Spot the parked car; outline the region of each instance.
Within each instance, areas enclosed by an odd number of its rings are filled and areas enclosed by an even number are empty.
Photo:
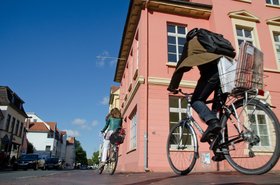
[[[38,154],[22,154],[19,159],[14,163],[13,168],[14,170],[21,169],[27,170],[28,169],[32,169],[36,170],[40,168],[43,169],[45,169],[45,160],[40,158]]]
[[[63,169],[63,161],[56,157],[50,157],[52,158],[47,158],[45,162],[45,168],[48,169]]]

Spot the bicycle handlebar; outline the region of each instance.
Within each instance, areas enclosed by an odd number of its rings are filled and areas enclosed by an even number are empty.
[[[192,93],[187,93],[182,91],[182,89],[179,89],[178,92],[186,96],[190,96],[194,94]]]

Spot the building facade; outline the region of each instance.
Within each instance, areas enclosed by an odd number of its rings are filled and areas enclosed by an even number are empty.
[[[166,90],[176,66],[177,62],[181,55],[186,36],[189,30],[197,27],[206,29],[223,34],[231,42],[238,52],[239,44],[244,40],[252,43],[264,53],[265,93],[265,99],[274,106],[280,107],[280,87],[276,83],[280,76],[280,7],[279,2],[268,0],[182,0],[131,0],[129,7],[120,48],[114,80],[120,83],[119,95],[120,107],[124,120],[124,126],[127,133],[125,141],[121,146],[118,170],[123,171],[171,171],[167,161],[166,152],[166,141],[170,126],[180,120],[185,112],[181,97],[170,94]],[[193,171],[232,170],[227,163],[223,161],[218,163],[210,160],[205,161],[203,156],[209,157],[213,155],[209,148],[208,144],[200,143],[199,153],[200,157]],[[198,69],[194,69],[185,74],[180,86],[184,91],[192,92],[199,76]],[[280,109],[274,109],[275,115],[280,115]],[[199,121],[198,116],[193,112],[194,118]],[[206,125],[202,123],[202,128],[206,129]],[[280,169],[278,164],[274,169]]]
[[[1,156],[5,156],[11,159],[14,155],[17,158],[24,149],[23,147],[25,134],[25,119],[28,117],[23,107],[24,101],[14,92],[8,87],[4,86],[0,86],[0,108],[1,112],[0,127],[0,148]]]
[[[76,157],[75,148],[75,138],[73,137],[69,137],[68,139],[67,137],[66,153],[67,153],[65,161],[65,166],[70,169],[73,169],[75,166]]]

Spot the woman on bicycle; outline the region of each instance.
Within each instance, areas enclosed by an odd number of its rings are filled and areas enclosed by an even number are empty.
[[[167,90],[171,92],[176,93],[184,72],[191,70],[193,66],[197,66],[200,72],[200,77],[195,88],[192,98],[191,105],[193,109],[197,112],[200,117],[208,126],[208,127],[202,136],[200,142],[206,142],[220,131],[221,128],[219,120],[217,118],[215,111],[211,111],[205,103],[210,94],[216,90],[217,90],[220,83],[217,65],[217,63],[222,55],[217,54],[208,52],[206,50],[200,43],[195,35],[192,34],[192,31],[190,31],[187,36],[187,41],[184,47],[183,51],[182,56],[178,62],[176,69],[172,77],[171,81]],[[213,109],[215,106],[213,104]]]
[[[113,108],[110,113],[110,114],[106,116],[106,123],[104,127],[101,131],[102,134],[104,134],[103,147],[101,159],[100,167],[103,167],[105,164],[107,156],[107,152],[109,148],[110,144],[110,140],[109,140],[112,133],[116,131],[117,129],[122,128],[122,119],[120,110],[117,108]]]

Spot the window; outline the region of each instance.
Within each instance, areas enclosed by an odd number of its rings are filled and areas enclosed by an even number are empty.
[[[51,146],[47,145],[45,149],[45,151],[50,151],[51,150]]]
[[[172,24],[168,24],[167,26],[168,38],[168,62],[171,63],[177,63],[182,53],[183,49],[186,39],[186,34],[187,32],[185,27],[177,25]]]
[[[130,121],[130,150],[136,149],[137,143],[137,119],[136,112],[131,116]]]
[[[15,122],[15,118],[13,116],[12,120],[11,131],[9,132],[13,133],[14,132]]]
[[[11,116],[9,113],[8,115],[6,123],[6,127],[5,130],[8,131],[9,131],[10,124]]]
[[[20,124],[19,137],[22,137],[23,129],[23,123],[21,122]]]
[[[51,130],[48,134],[47,138],[54,138],[54,134]]]
[[[186,117],[186,111],[187,101],[183,98],[178,97],[174,97],[170,96],[169,99],[169,106],[170,114],[169,112],[170,121],[170,125],[169,123],[170,128],[168,129],[174,128],[172,127],[178,123],[178,122]],[[189,145],[192,145],[192,140],[189,133],[187,133],[189,132],[183,133],[184,137],[188,138],[187,139],[183,141],[187,141],[188,146]],[[178,134],[179,134],[183,131],[179,130],[178,129]]]
[[[280,66],[280,32],[273,32],[273,36],[275,45],[276,53],[278,63]]]
[[[248,118],[251,124],[251,126],[250,124],[252,131],[253,129],[255,133],[257,133],[260,138],[260,141],[257,146],[262,147],[268,147],[270,146],[270,142],[268,130],[269,130],[268,125],[266,119],[266,114],[262,111],[257,111],[252,112],[253,109],[253,107],[248,107],[248,113],[249,111]],[[250,113],[250,109],[251,111],[252,113]]]
[[[239,45],[243,42],[245,41],[250,43],[254,45],[253,34],[253,30],[252,28],[248,28],[237,26],[236,25],[236,30],[238,45]]]
[[[280,0],[266,0],[267,5],[268,4],[275,5],[279,6],[280,4]]]
[[[252,43],[255,47],[261,50],[258,36],[257,25],[260,21],[260,19],[258,17],[251,13],[245,10],[241,10],[237,11],[229,12],[229,18],[230,16],[232,22],[235,39],[235,44],[237,51],[237,57],[238,55],[238,46],[244,41]]]
[[[18,135],[19,124],[20,124],[19,120],[17,120],[16,126],[14,130],[14,134],[17,135]]]
[[[279,71],[280,69],[280,17],[278,16],[279,17],[274,17],[270,19],[266,20],[266,22],[270,31],[270,35],[273,48],[274,58],[275,56],[275,61],[277,68],[276,70]],[[276,69],[271,69],[274,70]]]

